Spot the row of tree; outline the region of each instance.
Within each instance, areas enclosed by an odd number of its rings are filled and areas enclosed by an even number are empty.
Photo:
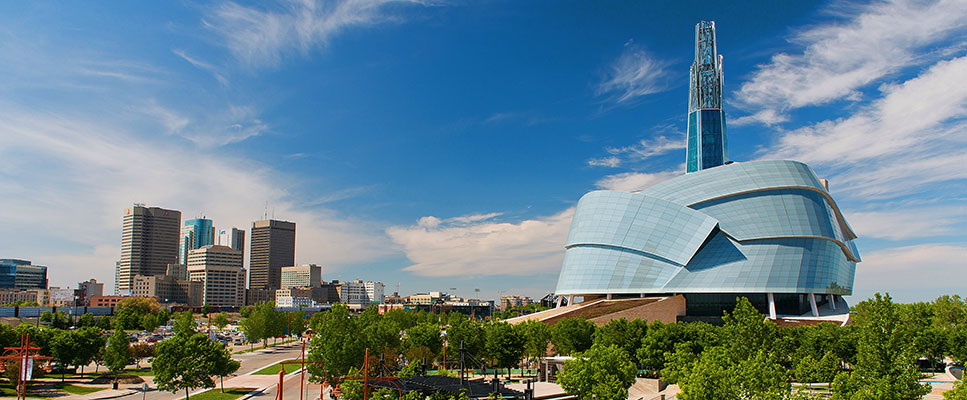
[[[413,371],[412,365],[453,365],[461,345],[472,356],[498,368],[509,368],[549,354],[572,355],[600,370],[601,356],[615,373],[610,382],[628,383],[628,376],[644,374],[682,385],[684,398],[758,398],[792,396],[789,382],[832,382],[838,398],[846,399],[856,393],[885,393],[890,390],[910,397],[926,390],[918,381],[917,359],[939,360],[945,357],[967,362],[967,304],[958,296],[944,296],[930,303],[896,304],[887,296],[878,296],[854,306],[854,324],[843,327],[830,323],[781,328],[765,318],[745,299],[740,300],[735,310],[724,317],[722,327],[700,322],[678,323],[615,320],[599,328],[585,319],[563,319],[551,327],[533,320],[515,325],[471,320],[459,314],[439,315],[394,310],[381,315],[372,308],[354,316],[341,304],[326,312],[316,314],[309,323],[316,334],[310,344],[309,358],[324,362],[325,367],[313,366],[313,375],[328,378],[345,375],[361,366],[365,349],[391,370]],[[591,393],[597,397],[617,389],[595,389],[572,382],[573,393]],[[580,380],[597,374],[584,374]],[[411,364],[405,369],[399,362]],[[572,366],[564,370],[581,370]]]

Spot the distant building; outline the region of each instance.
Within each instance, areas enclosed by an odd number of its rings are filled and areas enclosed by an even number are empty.
[[[340,301],[345,304],[365,305],[377,303],[382,303],[384,300],[384,283],[378,282],[356,280],[352,282],[342,282],[339,287]]]
[[[13,303],[34,302],[38,302],[38,292],[31,290],[24,290],[12,288],[0,288],[0,305],[12,304]]]
[[[295,264],[295,244],[296,224],[292,222],[273,220],[254,221],[251,232],[249,264],[250,266],[249,289],[270,289],[273,297],[275,289],[281,288],[281,269],[285,266],[291,266]]]
[[[187,265],[183,264],[169,264],[166,271],[165,275],[171,276],[177,280],[187,280]]]
[[[19,289],[46,289],[48,285],[47,272],[47,266],[29,265],[18,265],[16,268],[15,287]]]
[[[423,305],[427,305],[434,304],[440,302],[445,302],[450,300],[451,296],[444,292],[434,291],[436,292],[420,293],[414,294],[407,297],[407,302],[411,304]]]
[[[181,212],[154,207],[147,207],[137,203],[133,207],[126,209],[122,221],[121,257],[116,266],[115,294],[131,290],[135,274],[147,276],[165,274],[168,264],[177,263],[179,252],[179,226],[181,219]]]
[[[31,261],[16,259],[0,259],[0,288],[15,288],[16,269],[18,265],[31,265]]]
[[[128,298],[131,296],[92,296],[90,306],[95,307],[116,307],[118,302],[126,298]]]
[[[400,304],[404,303],[398,292],[394,292],[392,295],[386,296],[385,296],[383,304]]]
[[[535,303],[531,297],[521,296],[502,296],[500,299],[500,310],[506,310],[512,307],[529,305]]]
[[[242,252],[244,255],[245,247],[245,230],[241,230],[233,227],[229,229],[223,229],[218,231],[218,239],[216,244],[229,247],[233,249]]]
[[[73,289],[56,287],[51,287],[48,289],[49,297],[49,305],[54,306],[69,306],[74,305],[75,293]]]
[[[177,304],[195,307],[203,305],[203,282],[197,281],[180,280],[171,275],[139,276],[135,276],[134,288],[132,291],[132,296],[143,297],[151,297],[155,298],[162,304]]]
[[[246,290],[246,294],[245,305],[255,305],[268,302],[275,302],[275,290],[271,289],[259,288],[250,288]]]
[[[314,305],[311,288],[292,288],[276,290],[275,306],[279,307],[295,307],[310,306]]]
[[[322,284],[322,267],[315,264],[306,264],[308,265],[282,267],[281,272],[281,288],[306,287],[320,287]]]
[[[102,296],[104,283],[99,283],[93,278],[88,281],[78,283],[78,287],[83,293],[83,297],[84,305],[90,305],[90,301],[91,297],[96,296]]]
[[[242,253],[227,246],[211,245],[189,251],[187,260],[188,280],[203,282],[202,303],[214,306],[225,307],[243,306],[245,302],[245,271],[242,265]]]
[[[187,264],[187,255],[190,250],[197,249],[206,246],[215,244],[215,230],[210,219],[203,218],[198,218],[190,220],[186,220],[181,229],[179,245],[179,264]]]

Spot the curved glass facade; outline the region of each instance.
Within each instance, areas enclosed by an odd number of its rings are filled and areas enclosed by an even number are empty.
[[[860,258],[852,241],[855,237],[823,185],[807,165],[792,161],[758,161],[730,164],[681,176],[638,193],[599,191],[588,193],[578,203],[566,246],[565,258],[556,291],[560,295],[676,293],[805,293],[851,295],[855,264]]]

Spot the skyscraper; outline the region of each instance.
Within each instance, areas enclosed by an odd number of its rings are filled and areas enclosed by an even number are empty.
[[[243,253],[245,249],[245,230],[241,230],[234,227],[230,229],[223,229],[219,230],[217,244],[222,246],[226,246]]]
[[[250,243],[250,271],[249,288],[253,290],[260,289],[274,290],[281,288],[281,267],[286,266],[291,266],[295,264],[295,236],[296,224],[292,222],[273,220],[263,220],[253,222]]]
[[[696,41],[695,60],[690,69],[690,91],[688,112],[686,173],[689,173],[725,164],[729,161],[727,148],[725,115],[722,106],[722,87],[723,83],[722,56],[717,53],[714,21],[702,21],[696,25]]]
[[[116,267],[116,273],[115,292],[128,291],[132,288],[135,275],[164,275],[168,265],[178,262],[179,244],[179,225],[181,221],[181,212],[154,207],[146,207],[142,204],[135,204],[133,207],[126,209],[122,221],[121,257]]]
[[[185,221],[182,227],[180,237],[179,263],[186,264],[188,251],[206,246],[215,244],[215,230],[212,224],[212,221],[203,217]]]
[[[233,307],[245,305],[245,271],[242,266],[242,253],[225,246],[208,245],[197,249],[190,250],[187,259],[187,272],[189,281],[199,281],[203,283],[202,304],[223,307]]]

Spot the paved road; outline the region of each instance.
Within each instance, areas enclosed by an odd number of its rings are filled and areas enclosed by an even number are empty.
[[[277,376],[251,375],[251,373],[285,359],[292,359],[300,357],[301,351],[301,343],[296,342],[284,345],[248,353],[233,355],[235,359],[240,361],[241,365],[234,378],[225,378],[225,388],[244,385],[248,387],[263,387],[277,381]],[[143,394],[140,391],[141,385],[121,385],[120,389],[139,389],[139,391],[118,397],[119,399],[132,400],[144,398],[146,400],[168,400],[184,398],[184,392],[174,393],[155,390],[154,382],[148,382],[149,391]],[[295,384],[294,395],[298,398],[298,387],[299,379],[291,378]],[[288,388],[285,388],[286,398],[290,398],[288,394]],[[216,377],[216,389],[219,383]],[[263,395],[260,399],[266,399]]]

